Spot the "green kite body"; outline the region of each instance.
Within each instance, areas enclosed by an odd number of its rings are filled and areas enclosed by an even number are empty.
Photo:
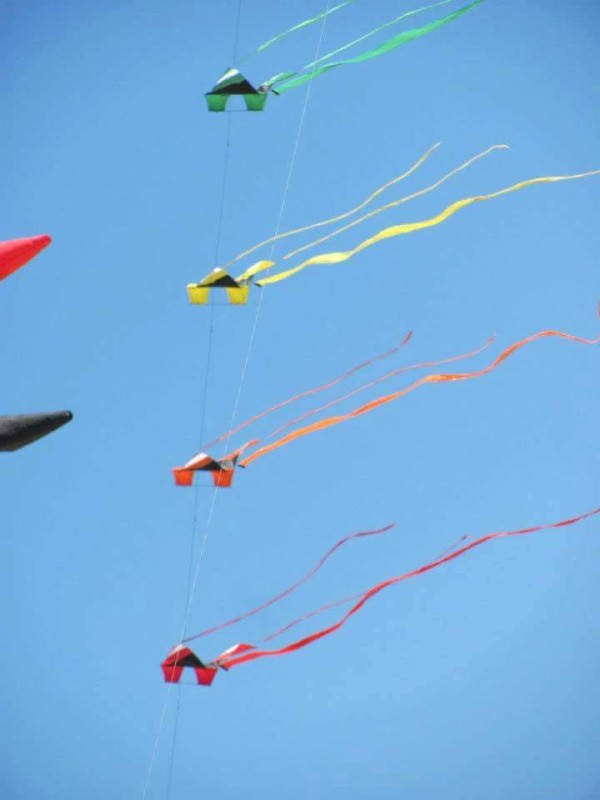
[[[268,95],[268,90],[261,88],[257,89],[236,69],[228,69],[219,79],[211,91],[205,94],[208,110],[212,112],[225,112],[228,101],[231,96],[240,96],[244,99],[247,111],[263,111]]]

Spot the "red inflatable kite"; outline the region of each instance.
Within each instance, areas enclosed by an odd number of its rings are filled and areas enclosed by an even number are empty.
[[[39,235],[33,237],[11,240],[0,243],[0,280],[4,279],[23,266],[51,243],[51,237],[47,235]]]

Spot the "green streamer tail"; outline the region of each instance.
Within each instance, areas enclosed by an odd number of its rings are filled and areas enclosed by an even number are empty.
[[[390,52],[457,19],[481,4],[485,0],[475,0],[467,5],[439,19],[420,27],[408,30],[393,37],[377,47],[351,58],[326,63],[316,67],[317,62],[313,62],[313,69],[306,72],[312,65],[307,66],[299,73],[282,73],[272,78],[263,85],[274,89],[278,94],[301,85],[337,67],[362,62]],[[411,15],[445,3],[450,0],[442,0],[442,2],[408,12],[387,25],[381,27],[330,54],[325,59],[367,37],[374,33]]]
[[[342,9],[355,0],[345,0],[326,11],[316,16],[305,20],[295,25],[265,42],[258,47],[251,53],[240,60],[240,63],[258,54],[263,52],[290,34],[316,23],[337,11]]]

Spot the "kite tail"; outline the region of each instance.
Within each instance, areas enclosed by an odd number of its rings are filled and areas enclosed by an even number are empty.
[[[306,65],[303,70],[310,70],[314,67],[355,46],[388,28],[396,25],[403,20],[410,17],[418,14],[450,3],[453,0],[441,0],[439,2],[406,12],[386,23],[374,29],[344,45]]]
[[[553,523],[514,530],[495,532],[478,538],[442,557],[411,571],[390,578],[374,586],[364,593],[356,603],[335,623],[278,649],[268,650],[253,649],[239,656],[224,660],[223,665],[226,669],[261,658],[286,655],[309,645],[337,631],[372,598],[380,592],[393,585],[408,579],[422,575],[447,563],[486,543],[497,539],[523,535],[570,526],[599,514],[600,508],[594,510],[568,519]]]
[[[425,195],[438,188],[455,175],[466,169],[480,159],[497,150],[507,150],[510,146],[503,144],[492,146],[477,154],[449,172],[437,181],[422,189],[397,200],[384,205],[374,210],[320,238],[290,252],[284,256],[284,261],[327,241],[381,213],[389,210],[417,198]]]
[[[424,376],[403,389],[375,399],[346,414],[329,417],[298,429],[277,440],[254,451],[241,462],[241,466],[247,466],[257,459],[295,440],[315,432],[320,431],[362,415],[402,397],[422,386],[429,383],[435,383],[459,381],[482,377],[490,373],[520,349],[533,342],[543,338],[554,337],[589,345],[594,345],[600,343],[600,337],[593,339],[585,339],[574,335],[553,330],[547,330],[535,334],[521,340],[506,349],[490,364],[482,369],[470,372],[450,374],[436,373]]]
[[[277,94],[302,85],[335,68],[365,61],[390,52],[457,19],[480,4],[484,0],[473,0],[475,1],[439,19],[420,27],[408,30],[393,37],[377,47],[351,58],[327,63],[321,66],[307,65],[301,73],[292,74],[286,73],[281,76],[275,76],[264,84],[271,88],[276,87]],[[394,23],[406,17],[445,3],[441,2],[409,12],[396,19]],[[377,29],[364,36],[366,38],[379,30]]]
[[[304,20],[272,38],[256,48],[253,52],[241,59],[239,63],[245,61],[254,56],[263,52],[287,36],[297,31],[316,23],[350,4],[354,0],[345,0],[345,1],[314,17]]]
[[[377,355],[353,367],[346,372],[334,379],[324,384],[304,391],[278,403],[255,415],[243,422],[233,429],[221,435],[203,447],[208,448],[236,434],[251,424],[267,415],[300,399],[329,389],[350,377],[356,373],[377,362],[385,359],[395,354],[407,344],[412,337],[412,331],[409,331],[401,343],[393,348],[383,353]]]
[[[362,597],[365,591],[363,591],[329,603],[302,615],[278,630],[262,639],[263,644],[273,640],[297,625],[313,617],[340,606],[357,600]],[[436,560],[441,558],[457,549],[457,547],[470,538],[468,535],[463,535],[448,548],[438,555]]]
[[[299,624],[313,617],[321,614],[327,611],[340,606],[357,600],[362,596],[364,592],[360,592],[341,599],[336,601],[331,602],[304,614],[291,621],[291,622],[262,639],[263,644],[273,640]]]
[[[403,373],[414,370],[424,368],[436,367],[473,357],[479,354],[491,346],[495,339],[495,335],[490,337],[484,345],[465,353],[435,361],[427,361],[405,366],[389,372],[382,376],[358,387],[352,391],[340,397],[334,399],[316,408],[306,412],[280,427],[271,433],[267,438],[273,437],[292,427],[307,418],[313,416],[330,407],[346,400],[367,389],[377,385],[384,381]]]
[[[348,260],[364,250],[382,241],[395,237],[434,227],[444,222],[462,209],[479,202],[483,202],[509,194],[534,185],[575,180],[600,174],[600,169],[582,173],[564,176],[548,176],[528,179],[492,193],[465,198],[454,202],[437,215],[428,219],[413,223],[406,223],[386,228],[361,243],[351,250],[321,254],[308,259],[295,267],[276,274],[257,282],[258,286],[263,286],[284,280],[310,266],[315,265],[337,264]]]
[[[282,239],[341,221],[359,212],[389,188],[413,174],[432,154],[441,145],[437,142],[427,150],[409,169],[377,189],[356,207],[339,215],[302,227],[289,230],[266,239],[239,254],[233,259],[225,264],[223,268],[225,269],[264,246]]]
[[[183,639],[181,643],[186,643],[198,638],[206,636],[233,625],[254,615],[274,604],[292,593],[316,574],[336,551],[352,540],[386,533],[396,526],[394,522],[382,528],[378,529],[360,532],[345,536],[333,545],[317,563],[314,567],[301,578],[289,587],[269,600],[256,607],[225,622]]]

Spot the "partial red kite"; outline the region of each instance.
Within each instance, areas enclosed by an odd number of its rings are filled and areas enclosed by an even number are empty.
[[[51,237],[47,235],[39,235],[33,237],[17,239],[0,242],[0,280],[4,279],[23,266],[51,243]]]

